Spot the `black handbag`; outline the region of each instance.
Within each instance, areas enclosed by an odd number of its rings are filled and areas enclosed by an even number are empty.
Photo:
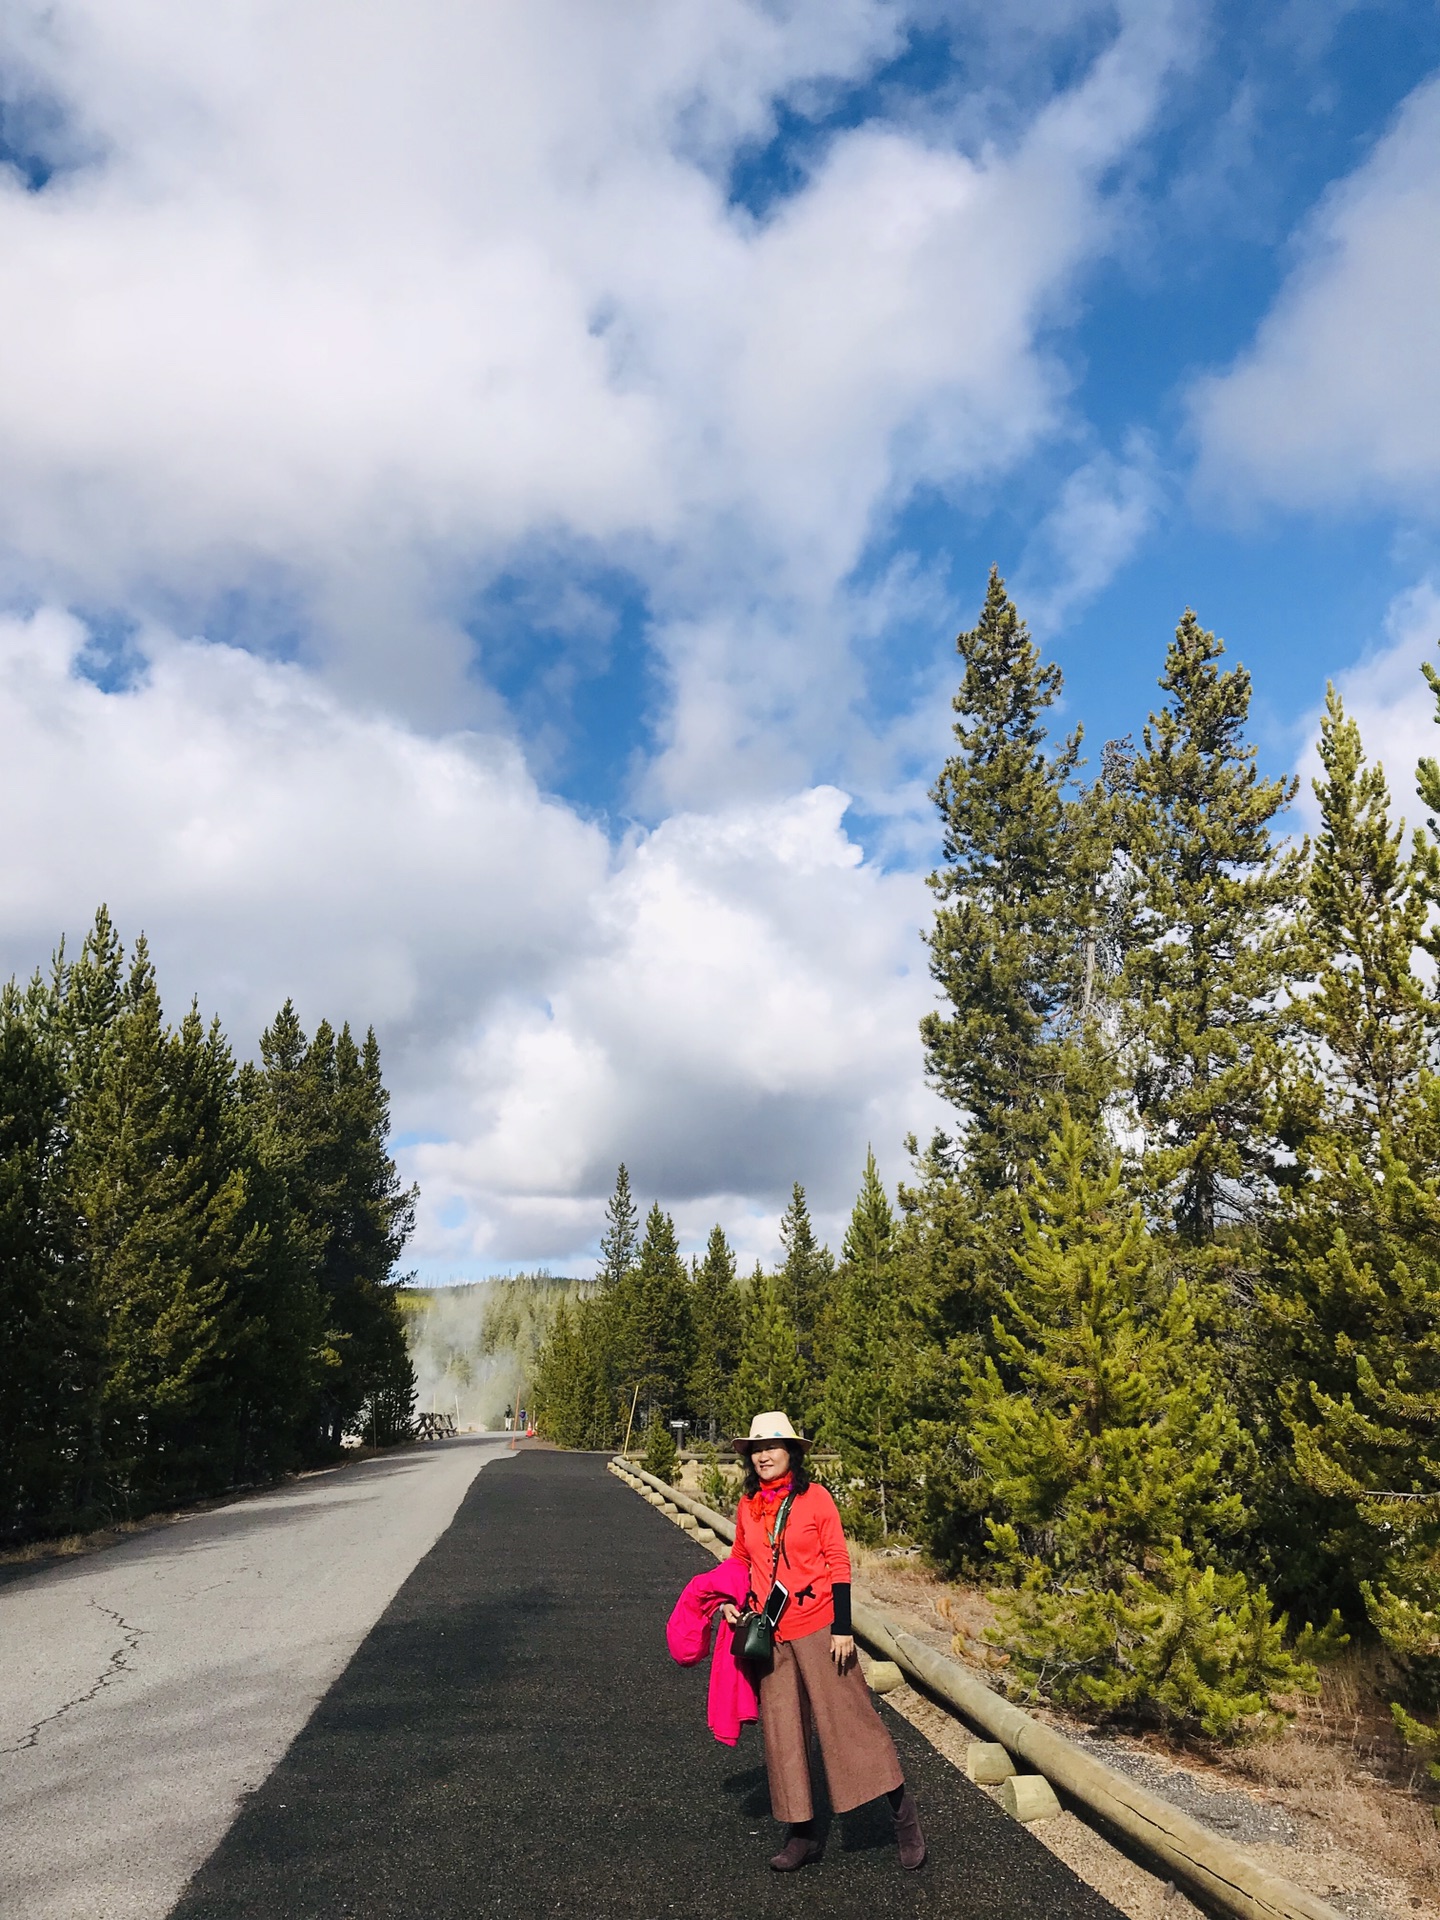
[[[771,1602],[774,1598],[783,1533],[794,1497],[792,1492],[782,1503],[772,1541],[773,1550],[771,1594],[764,1610],[748,1609],[742,1611],[733,1630],[735,1656],[743,1665],[760,1673],[769,1672],[773,1665],[775,1628],[789,1596],[780,1588],[783,1597],[779,1607],[772,1610]]]

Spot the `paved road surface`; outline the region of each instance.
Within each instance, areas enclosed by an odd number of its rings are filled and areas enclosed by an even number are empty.
[[[494,1460],[493,1478],[513,1472],[516,1458],[494,1442],[456,1441],[350,1466],[131,1539],[97,1555],[7,1580],[0,1588],[0,1915],[5,1920],[164,1920],[191,1875],[229,1827],[244,1793],[264,1780],[408,1576],[446,1529],[482,1464]]]
[[[474,1480],[450,1528],[409,1578],[286,1754],[181,1898],[173,1920],[531,1920],[557,1913],[583,1920],[750,1920],[821,1914],[843,1920],[910,1914],[970,1920],[1117,1920],[1116,1912],[885,1709],[920,1801],[933,1851],[921,1874],[900,1873],[884,1805],[835,1821],[822,1863],[783,1880],[765,1866],[779,1836],[770,1820],[756,1728],[732,1752],[714,1743],[704,1723],[705,1672],[676,1668],[664,1655],[663,1625],[676,1592],[707,1560],[699,1547],[605,1472],[600,1458],[530,1451]]]

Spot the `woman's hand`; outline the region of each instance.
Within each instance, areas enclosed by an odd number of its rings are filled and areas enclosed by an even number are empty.
[[[856,1645],[853,1636],[832,1633],[830,1639],[830,1655],[836,1666],[838,1672],[843,1673],[856,1659]]]
[[[737,1624],[739,1617],[739,1610],[735,1604],[728,1602],[721,1603],[720,1612],[722,1617],[732,1628]]]

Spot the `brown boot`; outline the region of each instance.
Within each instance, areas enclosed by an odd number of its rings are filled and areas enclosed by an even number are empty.
[[[902,1869],[915,1870],[922,1866],[926,1857],[926,1845],[918,1816],[918,1811],[914,1797],[907,1785],[894,1815],[895,1826],[899,1849],[899,1860]]]
[[[820,1846],[811,1833],[797,1831],[792,1828],[786,1844],[770,1861],[771,1868],[778,1872],[794,1872],[818,1858]]]

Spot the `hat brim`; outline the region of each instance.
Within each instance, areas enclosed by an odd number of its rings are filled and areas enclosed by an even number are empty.
[[[762,1436],[753,1438],[748,1436],[732,1438],[730,1444],[735,1452],[748,1454],[756,1447],[777,1445],[804,1450],[809,1449],[813,1443],[810,1438],[798,1435],[786,1436]]]

